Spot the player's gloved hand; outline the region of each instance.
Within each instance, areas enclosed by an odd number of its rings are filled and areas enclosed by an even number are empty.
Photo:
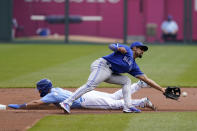
[[[20,109],[18,108],[26,107],[27,104],[25,103],[23,104],[9,104],[8,107],[15,109]]]
[[[172,87],[168,86],[165,90],[166,91],[162,94],[165,96],[167,97],[165,98],[169,98],[174,100],[178,100],[180,96],[181,92],[181,89],[178,87]]]

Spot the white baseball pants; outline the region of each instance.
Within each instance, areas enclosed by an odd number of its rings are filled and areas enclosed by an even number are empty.
[[[91,91],[83,95],[82,96],[82,101],[81,106],[85,108],[94,109],[122,109],[124,106],[124,100],[122,100],[123,96],[122,91],[122,89],[119,90],[112,94],[98,91]],[[133,106],[145,107],[145,102],[146,98],[141,98],[143,99],[132,99],[130,104],[135,105]],[[140,89],[142,87],[137,83],[135,83],[130,87],[131,91],[131,95]]]

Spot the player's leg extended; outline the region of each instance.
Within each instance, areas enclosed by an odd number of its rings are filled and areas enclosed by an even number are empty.
[[[138,83],[133,83],[131,86],[131,96],[133,94],[142,88],[149,88],[151,87],[144,82],[140,80],[141,81],[136,82]],[[109,95],[109,97],[111,97],[113,99],[118,100],[123,98],[122,89],[121,89],[117,91],[112,94]]]
[[[123,96],[122,89],[119,90],[110,95],[111,98],[117,100],[123,99]],[[139,85],[136,83],[135,83],[131,85],[130,92],[131,95],[137,91],[136,88],[139,88]]]
[[[118,84],[122,86],[122,91],[124,102],[124,109],[123,109],[124,111],[128,109],[128,111],[131,106],[132,108],[131,101],[131,90],[130,85],[131,87],[131,81],[129,77],[127,76],[120,75],[114,74],[112,74],[110,78],[105,81],[106,82],[114,84]]]
[[[82,96],[82,101],[81,106],[85,108],[94,109],[119,109],[123,108],[124,102],[123,100],[115,100],[108,97],[107,98],[104,92],[94,91],[92,91],[87,93]]]
[[[87,93],[82,96],[82,101],[81,105],[83,108],[94,109],[123,109],[124,105],[124,100],[116,100],[112,99],[106,95],[109,93],[107,93],[96,91],[92,91]],[[155,109],[153,104],[150,102],[148,98],[142,98],[140,99],[132,99],[131,102],[132,105],[137,106],[143,108],[147,107],[152,109],[153,110]]]
[[[105,62],[104,63],[103,59],[99,59],[95,61],[94,61],[91,66],[91,73],[86,84],[85,84],[76,90],[69,98],[64,101],[64,103],[66,103],[70,105],[72,104],[74,100],[78,99],[79,97],[87,92],[88,92],[92,90],[97,86],[98,86],[98,84],[104,81],[110,77],[111,75],[111,71],[107,66]]]

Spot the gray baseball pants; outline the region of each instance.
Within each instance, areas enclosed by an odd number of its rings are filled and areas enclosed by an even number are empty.
[[[63,102],[65,103],[69,103],[67,104],[72,105],[73,102],[87,92],[91,91],[97,87],[101,82],[105,82],[113,84],[117,84],[122,86],[122,92],[124,101],[124,105],[123,109],[127,108],[126,109],[131,107],[131,91],[130,87],[131,85],[131,81],[129,77],[127,76],[122,75],[118,74],[113,74],[112,70],[110,69],[110,65],[105,59],[101,58],[100,58],[96,60],[91,64],[91,74],[90,74],[88,79],[86,83],[75,91],[72,96],[71,96]]]

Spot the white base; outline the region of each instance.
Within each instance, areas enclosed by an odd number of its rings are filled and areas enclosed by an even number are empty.
[[[6,105],[4,105],[0,104],[0,110],[6,110]]]

